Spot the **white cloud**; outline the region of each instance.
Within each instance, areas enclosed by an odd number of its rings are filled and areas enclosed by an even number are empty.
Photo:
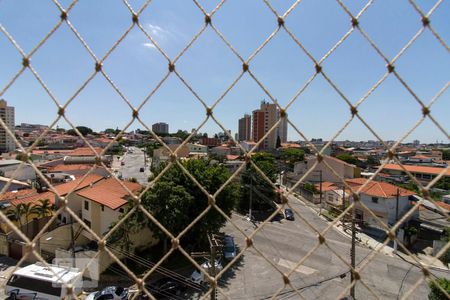
[[[151,36],[155,38],[163,38],[163,39],[167,38],[168,35],[172,35],[171,34],[168,30],[166,30],[161,27],[160,26],[149,23],[148,22],[147,27]]]
[[[149,42],[145,43],[142,44],[142,45],[147,48],[152,49],[156,49],[156,47],[153,43]]]

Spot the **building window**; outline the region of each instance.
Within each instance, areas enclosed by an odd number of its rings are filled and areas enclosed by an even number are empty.
[[[101,210],[104,211],[104,205],[101,205]]]
[[[91,222],[85,219],[83,219],[83,221],[90,229],[91,227]]]
[[[84,201],[84,208],[85,210],[89,210],[89,202],[88,201]]]
[[[376,197],[372,197],[372,203],[378,203],[378,198]]]

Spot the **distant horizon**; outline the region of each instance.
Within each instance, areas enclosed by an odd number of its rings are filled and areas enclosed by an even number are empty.
[[[209,25],[175,63],[175,69],[183,81],[173,72],[168,74],[168,61],[157,48],[162,49],[173,61],[205,24],[204,14],[195,4],[188,1],[152,1],[139,17],[139,23],[156,45],[135,25],[102,64],[102,70],[120,91],[121,96],[99,71],[66,108],[65,115],[74,125],[88,124],[94,131],[110,127],[124,128],[132,119],[131,105],[136,109],[155,87],[159,87],[138,113],[148,126],[163,119],[173,128],[195,129],[206,119],[206,111],[201,101],[210,107],[221,98],[212,115],[235,134],[240,117],[259,108],[261,101],[277,101],[284,109],[317,71],[314,62],[279,24],[272,11],[261,1],[226,1],[211,18],[212,23],[245,61],[249,60],[248,71],[243,73],[242,61],[234,54]],[[302,1],[284,18],[284,25],[298,40],[316,61],[320,61],[321,71],[287,110],[289,120],[309,139],[319,136],[330,141],[351,118],[350,104],[357,105],[358,115],[384,140],[398,140],[413,128],[423,114],[418,98],[426,106],[442,91],[440,96],[430,108],[431,115],[446,132],[442,132],[428,117],[405,140],[419,140],[425,143],[449,140],[450,117],[450,91],[444,90],[449,79],[450,62],[447,50],[426,27],[400,56],[396,56],[423,27],[421,17],[407,1],[375,2],[357,18],[359,25],[389,61],[395,58],[395,72],[412,91],[414,96],[392,72],[375,90],[369,92],[387,72],[386,62],[358,30],[353,30],[350,18],[336,1]],[[95,61],[66,23],[62,24],[30,58],[31,65],[59,104],[64,105],[94,71]],[[67,15],[68,20],[99,60],[132,24],[129,8],[120,1],[99,0],[91,2],[77,1]],[[50,1],[0,1],[0,23],[27,55],[51,30],[60,20],[60,10]],[[0,97],[16,108],[16,122],[50,124],[57,116],[58,108],[28,67]],[[22,67],[23,58],[4,34],[0,34],[0,67],[0,92]],[[430,17],[433,28],[445,41],[450,34],[450,2],[443,2]],[[372,140],[376,138],[356,116],[336,140]],[[272,5],[281,16],[292,6],[288,1],[271,1]],[[199,131],[212,134],[222,130],[211,118]],[[356,16],[365,5],[357,1],[348,1],[347,7]],[[289,124],[287,140],[301,140],[301,136]],[[429,1],[420,1],[419,5],[426,13],[435,5]],[[214,10],[215,4],[202,3],[206,11]],[[252,54],[270,37],[269,41],[253,58]],[[129,130],[144,126],[135,120]],[[69,127],[65,121],[58,121],[60,127]],[[138,12],[138,4],[133,2],[131,7]],[[327,81],[330,80],[338,88],[339,92]],[[167,79],[158,86],[167,73]],[[351,30],[343,42],[339,42]]]
[[[348,140],[350,139],[342,140],[337,139],[332,142],[352,142],[356,143],[365,142],[381,142],[378,140],[369,139],[367,140]],[[419,140],[419,144],[424,144],[428,145],[433,144],[444,144],[450,145],[450,141],[448,142],[441,141],[427,142],[423,142]],[[103,132],[108,129],[117,129],[112,127],[105,128],[100,130],[95,130],[94,128],[84,125],[76,125],[78,126],[82,126],[90,128],[97,134]],[[20,126],[22,123],[25,124],[37,126],[47,126],[49,125],[34,123],[26,122],[22,122],[15,125],[16,126]],[[180,128],[167,134],[171,135],[176,134],[178,130],[187,131],[185,132],[192,133],[189,130]],[[125,133],[135,132],[137,130],[146,131],[148,130],[142,127],[127,131]],[[308,141],[310,142],[314,140],[322,140],[324,143],[330,141],[319,137],[317,138],[312,138]],[[218,134],[221,132],[216,132],[211,134],[206,132],[201,132],[201,131],[197,134],[202,134],[207,133],[208,137],[212,137],[216,134]],[[413,144],[416,140],[407,140],[402,142],[402,144]],[[307,142],[303,140],[290,140],[288,139],[287,143],[296,142],[294,143],[301,142]],[[388,143],[392,142],[396,142],[396,140],[388,139],[382,140]],[[66,131],[72,129],[71,127],[66,128],[60,127],[58,128],[63,129]],[[234,139],[235,133],[231,133]],[[56,131],[56,127],[51,129]],[[163,123],[167,123],[162,121],[161,121]],[[151,128],[151,124],[149,127]]]

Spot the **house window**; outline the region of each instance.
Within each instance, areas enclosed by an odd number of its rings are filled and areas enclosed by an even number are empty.
[[[372,203],[378,203],[378,198],[376,197],[372,197]]]
[[[119,211],[120,213],[124,213],[124,209],[122,208],[120,208]]]
[[[90,229],[91,227],[91,222],[85,219],[83,219],[83,221]]]
[[[84,201],[84,208],[85,210],[89,210],[89,202],[88,201]]]
[[[104,205],[101,205],[101,210],[104,211]]]

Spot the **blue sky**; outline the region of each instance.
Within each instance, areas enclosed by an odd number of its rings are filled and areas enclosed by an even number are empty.
[[[136,26],[104,63],[104,70],[134,106],[138,105],[163,77],[167,71],[167,61]],[[241,72],[242,64],[211,29],[207,29],[197,41],[177,62],[176,69],[209,106],[216,101]],[[94,61],[76,38],[67,25],[63,24],[53,35],[30,59],[33,66],[60,102],[65,103],[88,77],[94,68]],[[314,72],[314,64],[292,40],[283,29],[273,39],[250,63],[250,69],[284,107]],[[356,30],[338,49],[323,62],[323,70],[352,102],[356,103],[386,71],[385,63]],[[292,31],[318,61],[351,28],[349,18],[335,0],[303,0],[286,19],[286,27]],[[289,119],[309,138],[330,139],[350,118],[349,107],[320,74],[288,110]],[[421,107],[392,74],[359,108],[360,114],[383,139],[395,140],[403,136],[421,116]],[[191,0],[153,0],[140,17],[140,23],[172,59],[178,54],[203,25],[204,17]],[[277,27],[276,17],[261,0],[228,0],[211,20],[242,56],[247,59]],[[450,80],[450,57],[448,51],[426,30],[417,40],[395,63],[396,70],[424,102],[428,104],[432,97]],[[130,13],[121,0],[80,0],[68,15],[70,21],[98,57],[102,57],[115,41],[121,36],[131,23]],[[421,27],[420,17],[407,1],[376,0],[360,19],[360,25],[388,58],[393,58]],[[68,107],[67,116],[74,124],[88,126],[96,130],[112,127],[124,127],[131,119],[130,109],[99,73]],[[170,131],[196,128],[205,118],[204,108],[178,79],[172,74],[142,109],[139,116],[149,125],[161,121],[169,123]],[[60,13],[51,1],[37,0],[0,0],[0,21],[27,54],[41,40],[58,21]],[[50,124],[56,117],[56,107],[28,69],[1,97],[16,108],[16,122]],[[247,73],[239,81],[216,108],[214,113],[224,126],[236,132],[238,118],[258,107],[262,99],[270,99]],[[0,34],[0,91],[21,67],[21,57],[4,36]],[[450,1],[444,1],[431,17],[431,24],[448,45],[450,42]],[[450,91],[447,90],[431,108],[432,115],[448,133],[450,126]],[[424,142],[449,141],[432,122],[426,120],[406,141],[418,139]],[[337,140],[367,140],[376,138],[355,118]],[[282,15],[294,1],[271,0],[273,7]],[[344,1],[355,15],[363,6],[365,1]],[[200,131],[212,134],[221,130],[211,119]],[[211,11],[219,1],[200,1],[206,11]],[[425,12],[434,5],[434,1],[416,1]],[[299,134],[289,127],[289,140],[300,140]],[[143,1],[130,1],[131,6],[137,11]],[[136,121],[129,129],[142,128]],[[61,1],[62,7],[67,7],[71,1]],[[67,124],[61,121],[58,125],[68,128]]]

